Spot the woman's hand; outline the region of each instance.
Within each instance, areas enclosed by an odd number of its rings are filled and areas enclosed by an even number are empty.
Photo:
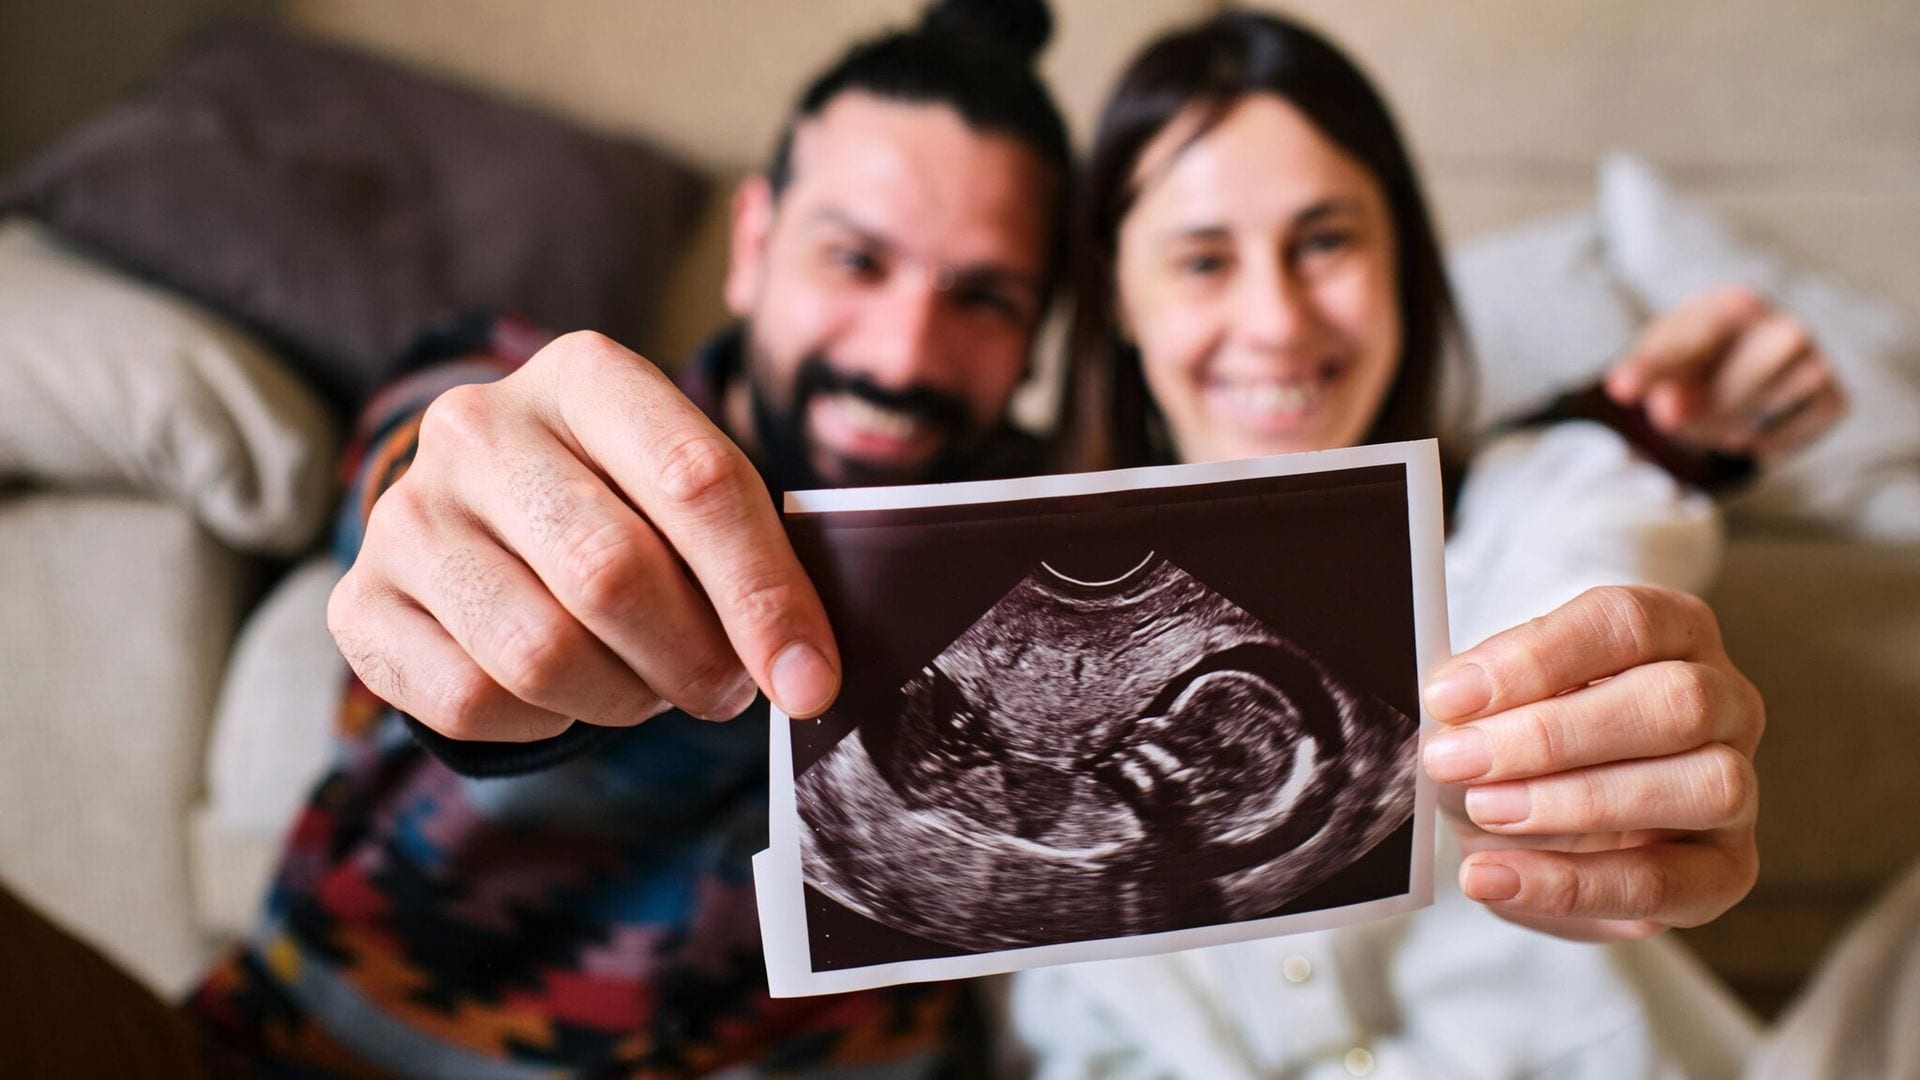
[[[1425,768],[1443,787],[1442,802],[1467,854],[1459,875],[1462,892],[1515,922],[1571,939],[1600,940],[1648,936],[1668,927],[1697,925],[1713,920],[1746,895],[1755,880],[1757,785],[1752,759],[1764,726],[1764,706],[1757,691],[1725,655],[1712,609],[1692,595],[1649,585],[1593,588],[1549,614],[1497,635],[1446,663],[1424,687],[1427,709],[1441,725],[1424,745]]]
[[[1846,414],[1846,399],[1825,355],[1802,321],[1774,307],[1752,290],[1739,285],[1707,290],[1651,321],[1628,354],[1606,374],[1606,391],[1619,405],[1641,405],[1656,430],[1692,449],[1750,456],[1766,467],[1786,459],[1820,437]]]

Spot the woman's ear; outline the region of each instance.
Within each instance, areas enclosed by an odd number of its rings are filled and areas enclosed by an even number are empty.
[[[767,254],[774,222],[776,197],[769,181],[763,174],[756,173],[743,179],[735,191],[731,206],[728,265],[724,283],[724,298],[730,313],[737,318],[745,319],[754,308],[766,270]]]

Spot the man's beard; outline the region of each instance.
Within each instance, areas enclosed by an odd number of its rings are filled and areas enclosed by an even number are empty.
[[[752,356],[749,342],[749,381],[753,423],[762,454],[761,468],[776,492],[836,486],[865,486],[942,480],[957,475],[968,444],[967,410],[963,402],[952,395],[920,385],[899,391],[886,389],[862,375],[844,374],[818,353],[803,358],[794,377],[789,401],[779,408],[762,374],[769,366]],[[812,400],[823,394],[845,394],[927,425],[941,435],[941,448],[931,460],[908,473],[898,469],[871,466],[837,455],[842,475],[830,478],[821,475],[805,430],[807,410]]]

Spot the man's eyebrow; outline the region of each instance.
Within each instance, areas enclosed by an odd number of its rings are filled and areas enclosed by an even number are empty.
[[[1011,287],[1029,290],[1037,295],[1045,292],[1041,275],[1001,263],[981,262],[951,266],[954,282],[973,288]],[[861,221],[851,213],[835,207],[824,207],[814,211],[807,219],[809,224],[823,224],[844,229],[854,234],[864,243],[885,252],[898,251],[900,246],[883,233]]]
[[[858,235],[862,241],[881,247],[890,248],[894,246],[881,232],[861,221],[849,212],[833,207],[821,207],[808,216],[808,224],[823,223],[845,229]]]

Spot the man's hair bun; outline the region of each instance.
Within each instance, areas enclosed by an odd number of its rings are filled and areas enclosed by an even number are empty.
[[[928,37],[947,37],[966,41],[970,46],[998,53],[1030,66],[1051,37],[1053,20],[1044,0],[936,0],[924,12],[918,30]]]

